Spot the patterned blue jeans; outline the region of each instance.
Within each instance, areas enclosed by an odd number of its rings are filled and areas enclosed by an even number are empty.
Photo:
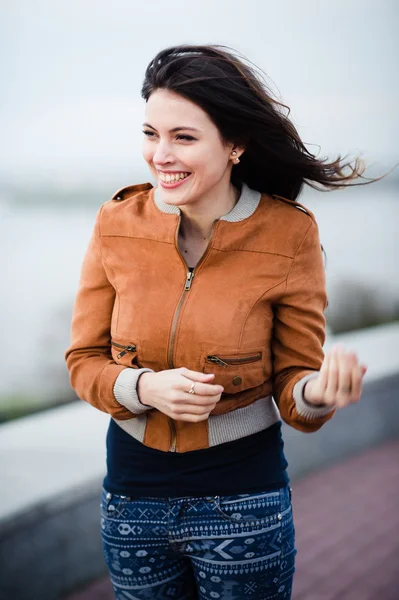
[[[104,554],[117,600],[210,600],[286,600],[290,599],[296,556],[290,487],[286,486],[278,490],[248,494],[201,497],[135,498],[112,494],[103,489],[101,505],[101,527]]]

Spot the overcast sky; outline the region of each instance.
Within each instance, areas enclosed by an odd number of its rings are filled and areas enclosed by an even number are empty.
[[[135,181],[134,174],[146,170],[141,155],[141,126],[144,108],[140,90],[146,65],[160,48],[179,43],[220,43],[236,48],[265,71],[283,101],[292,108],[291,116],[305,143],[321,146],[320,156],[362,152],[367,161],[386,167],[392,166],[399,158],[399,92],[398,88],[399,24],[399,2],[395,0],[234,0],[227,1],[209,0],[129,1],[117,0],[0,0],[1,54],[0,78],[3,89],[0,102],[1,154],[0,177],[12,181],[26,178],[65,181],[90,181],[93,177],[103,180],[121,177],[121,184]]]

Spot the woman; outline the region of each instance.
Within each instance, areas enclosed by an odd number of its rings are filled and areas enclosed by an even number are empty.
[[[296,553],[289,482],[280,431],[281,420],[304,432],[317,431],[338,409],[359,400],[365,369],[354,354],[338,346],[324,357],[326,290],[322,251],[314,215],[296,201],[305,183],[323,189],[343,187],[364,172],[358,159],[355,164],[318,160],[305,148],[295,129],[252,68],[221,46],[180,46],[161,51],[147,67],[142,93],[146,103],[143,156],[158,187],[145,184],[123,188],[101,207],[84,263],[73,316],[71,344],[66,354],[72,385],[79,397],[111,415],[107,439],[107,468],[102,499],[102,533],[105,557],[117,598],[236,599],[290,598]]]

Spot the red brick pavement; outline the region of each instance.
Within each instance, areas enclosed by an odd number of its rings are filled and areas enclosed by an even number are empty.
[[[308,476],[293,484],[293,503],[296,532],[297,562],[294,584],[293,600],[399,600],[399,440],[393,440],[317,473]],[[108,577],[96,582],[82,591],[71,596],[66,600],[115,600]]]

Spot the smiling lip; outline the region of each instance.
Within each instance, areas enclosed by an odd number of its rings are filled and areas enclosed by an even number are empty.
[[[168,189],[173,189],[178,187],[188,180],[191,176],[191,174],[179,181],[175,182],[165,183],[159,176],[159,182],[161,186],[162,187]],[[167,172],[163,171],[163,173],[173,174],[174,173],[176,174],[182,172],[180,171],[169,171]]]

